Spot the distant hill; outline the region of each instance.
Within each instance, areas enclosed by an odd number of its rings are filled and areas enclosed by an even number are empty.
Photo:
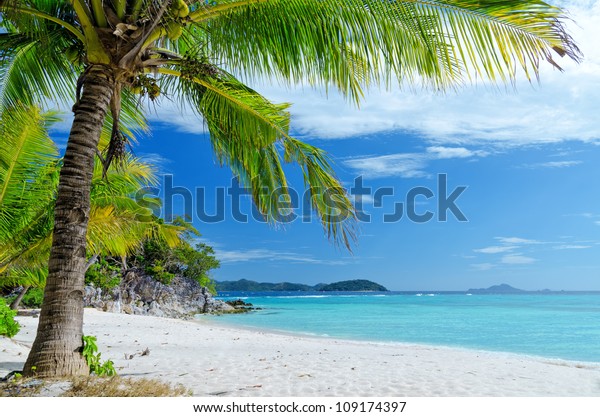
[[[389,291],[384,286],[368,280],[348,280],[332,283],[324,286],[318,291]]]
[[[499,285],[494,285],[490,287],[486,288],[474,289],[470,289],[466,292],[474,294],[507,294],[524,293],[528,291],[520,289],[515,288],[507,284],[501,284]]]
[[[241,291],[256,292],[279,291],[349,291],[353,292],[370,291],[388,291],[384,286],[368,280],[354,280],[342,281],[329,284],[319,284],[312,286],[301,284],[285,282],[279,283],[261,283],[254,281],[243,279],[235,281],[216,281],[216,288],[218,292]]]
[[[275,291],[314,291],[313,287],[306,285],[286,282],[278,283],[261,283],[254,281],[243,279],[235,281],[216,281],[216,287],[217,291],[248,291],[252,292]]]

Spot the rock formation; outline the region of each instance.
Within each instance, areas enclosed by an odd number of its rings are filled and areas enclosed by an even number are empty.
[[[192,318],[195,314],[208,313],[222,313],[232,311],[233,307],[219,300],[215,300],[210,292],[192,279],[175,276],[169,285],[161,283],[137,269],[129,269],[123,277],[119,286],[107,291],[91,286],[85,286],[84,303],[85,307],[93,307],[109,312],[177,318]]]

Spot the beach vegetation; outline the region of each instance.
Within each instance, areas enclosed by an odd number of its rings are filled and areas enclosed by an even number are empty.
[[[180,384],[171,384],[161,380],[146,378],[127,378],[116,375],[112,377],[100,377],[93,375],[82,377],[56,379],[51,381],[41,382],[35,378],[25,378],[20,374],[16,374],[9,382],[0,383],[0,397],[30,397],[39,396],[43,388],[45,392],[54,392],[61,397],[187,397],[193,395],[192,391]],[[64,388],[64,382],[68,382],[68,387]]]
[[[97,339],[95,336],[84,336],[82,338],[83,344],[82,355],[88,365],[90,374],[92,374],[101,377],[107,376],[108,377],[116,375],[116,371],[114,367],[114,363],[110,360],[102,362],[101,358],[101,354],[98,350]]]
[[[133,197],[134,192],[154,181],[153,167],[126,154],[121,162],[104,173],[98,159],[93,179],[91,197],[92,210],[88,235],[88,260],[84,283],[107,291],[119,285],[123,270],[127,269],[127,258],[132,259],[135,267],[140,262],[145,269],[163,283],[170,283],[175,273],[196,278],[198,282],[211,286],[208,270],[218,266],[216,259],[204,254],[213,249],[205,245],[202,253],[197,252],[187,243],[187,239],[200,236],[196,230],[181,219],[169,224],[143,211]],[[56,152],[56,146],[46,132],[55,120],[39,113],[36,107],[27,107],[5,108],[0,114],[0,125],[6,134],[6,149],[0,153],[0,163],[13,168],[0,174],[0,180],[6,181],[6,191],[0,203],[0,219],[5,227],[0,234],[0,287],[9,288],[18,287],[18,293],[6,299],[13,310],[22,305],[29,308],[38,308],[42,305],[52,233],[51,207],[56,196],[57,170],[61,162]],[[34,193],[34,198],[28,198],[27,185],[36,178],[41,182],[50,172],[53,179],[37,186],[46,193],[44,200]],[[44,164],[31,164],[39,151],[51,155]],[[27,159],[12,150],[20,147],[24,149],[22,153]],[[160,265],[169,261],[168,271]],[[143,256],[151,256],[151,261],[145,261]],[[160,250],[151,250],[151,246],[160,247]],[[157,198],[152,204],[159,205]]]
[[[209,275],[210,271],[219,267],[219,262],[212,247],[203,243],[192,243],[200,236],[195,229],[188,227],[183,238],[176,246],[169,246],[164,240],[152,236],[144,240],[138,251],[132,256],[128,258],[128,265],[140,268],[159,281],[168,285],[175,275],[190,278],[207,288],[214,294],[216,293],[215,284]],[[182,219],[175,219],[175,224],[185,225]]]
[[[157,261],[151,266],[146,268],[145,271],[147,273],[155,279],[165,285],[169,285],[175,276],[175,274],[167,271],[161,261]]]
[[[191,396],[192,392],[187,388],[179,384],[173,384],[155,379],[141,378],[125,378],[117,376],[109,378],[96,378],[92,376],[85,378],[78,378],[74,379],[71,388],[61,395],[65,397],[184,397]]]
[[[287,214],[289,190],[283,163],[299,164],[313,207],[329,238],[349,248],[356,236],[354,207],[323,151],[291,136],[289,105],[273,103],[239,80],[265,78],[291,85],[300,83],[336,89],[357,104],[370,85],[419,84],[441,91],[480,78],[510,83],[520,74],[534,80],[543,61],[558,68],[557,56],[579,59],[579,50],[563,26],[564,12],[539,0],[481,0],[394,1],[374,0],[216,0],[211,2],[122,0],[107,2],[92,0],[8,0],[0,2],[2,32],[0,36],[0,76],[4,90],[2,106],[43,102],[73,102],[74,117],[50,214],[54,219],[44,301],[36,337],[24,369],[26,377],[35,365],[39,376],[50,377],[88,373],[87,364],[81,355],[84,276],[93,239],[88,239],[94,218],[91,197],[95,169],[107,173],[135,136],[126,127],[144,120],[142,102],[158,102],[165,96],[185,103],[203,117],[217,161],[230,167],[241,183],[249,188],[259,212],[272,224]],[[128,226],[129,222],[105,222],[101,232],[112,234],[111,228]],[[32,152],[33,166],[48,158]],[[100,207],[104,220],[112,216],[112,208]],[[108,133],[108,141],[99,141],[103,131]]]
[[[24,307],[28,308],[40,308],[42,304],[43,300],[43,288],[30,288],[23,297],[21,302]]]
[[[0,144],[0,181],[2,188],[0,195],[0,288],[20,287],[18,294],[11,299],[11,308],[17,309],[21,303],[28,307],[39,307],[43,300],[42,291],[46,284],[53,233],[53,210],[57,196],[58,174],[63,161],[58,154],[57,146],[48,135],[48,128],[58,120],[53,113],[43,114],[37,106],[18,105],[0,108],[0,132],[4,140]],[[172,246],[180,243],[180,235],[187,229],[182,225],[166,224],[151,216],[146,216],[148,210],[138,205],[132,196],[140,188],[156,182],[152,166],[126,153],[120,158],[118,163],[104,171],[100,158],[96,158],[92,178],[90,219],[87,237],[87,281],[106,288],[118,284],[114,265],[104,261],[109,256],[123,259],[137,250],[144,239],[153,236]],[[106,142],[109,136],[105,132],[101,140]],[[155,200],[153,204],[158,205],[161,201]]]
[[[43,300],[43,288],[32,287],[28,286],[20,286],[14,287],[10,286],[3,291],[9,291],[12,289],[11,293],[7,296],[5,298],[11,309],[16,310],[21,306],[31,309],[40,308]]]
[[[108,291],[118,286],[121,281],[121,272],[122,270],[121,265],[117,265],[116,262],[110,262],[105,256],[99,257],[97,262],[91,265],[86,272],[85,277],[85,281],[86,285],[91,285],[104,291]]]
[[[20,328],[19,323],[14,320],[16,312],[9,307],[4,299],[0,297],[0,336],[5,336],[11,338],[15,336],[19,332]]]

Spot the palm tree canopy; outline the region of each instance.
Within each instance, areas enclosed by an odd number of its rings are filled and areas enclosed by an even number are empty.
[[[539,0],[221,0],[213,1],[94,0],[5,0],[0,3],[5,33],[0,34],[0,49],[3,53],[0,74],[6,105],[50,98],[55,101],[76,100],[72,86],[78,74],[80,86],[86,70],[95,65],[110,66],[116,75],[116,92],[111,103],[112,140],[103,150],[106,165],[128,137],[121,130],[140,115],[134,99],[138,93],[153,100],[161,93],[176,96],[203,116],[218,162],[229,165],[241,182],[251,188],[256,205],[268,220],[277,222],[285,205],[287,184],[282,165],[283,161],[300,164],[313,206],[321,218],[328,235],[347,246],[353,235],[354,209],[323,151],[290,137],[290,115],[285,104],[273,104],[236,78],[270,77],[285,83],[305,83],[335,88],[358,103],[368,85],[393,81],[416,83],[442,90],[480,77],[501,82],[513,81],[520,72],[530,79],[536,77],[543,60],[557,67],[556,55],[579,59],[580,52],[564,28],[564,11]],[[129,111],[121,116],[121,108]]]

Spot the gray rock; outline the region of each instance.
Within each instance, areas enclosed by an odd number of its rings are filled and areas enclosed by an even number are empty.
[[[210,292],[192,279],[176,276],[169,285],[162,284],[151,277],[136,269],[130,269],[125,274],[119,286],[107,292],[103,293],[102,289],[86,285],[84,295],[84,306],[93,307],[107,312],[177,318],[192,318],[195,314],[210,313],[216,313],[229,311],[233,308],[220,300],[215,300]]]

